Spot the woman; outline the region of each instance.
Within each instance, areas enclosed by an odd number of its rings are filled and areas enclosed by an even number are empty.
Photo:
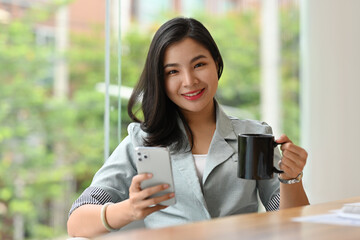
[[[299,178],[306,163],[307,154],[305,150],[295,145],[284,135],[276,141],[282,144],[281,148],[283,157],[276,151],[275,161],[281,160],[280,168],[285,172],[281,176],[282,183],[276,178],[258,181],[237,178],[237,135],[241,133],[271,133],[271,127],[258,121],[234,119],[226,115],[214,98],[223,69],[223,61],[215,42],[208,31],[200,22],[190,18],[175,18],[162,25],[156,33],[151,43],[143,72],[129,102],[128,113],[135,123],[130,124],[128,128],[129,135],[122,141],[95,176],[91,184],[73,205],[68,222],[68,233],[72,236],[90,237],[120,228],[135,220],[143,219],[147,227],[155,228],[243,213],[256,212],[258,208],[257,192],[266,210],[274,210],[304,205],[309,203],[300,180],[293,184],[286,184],[286,180]],[[146,174],[137,174],[134,150],[138,146],[165,146],[170,148],[176,194],[172,193],[153,198],[148,197],[169,187],[166,184],[144,189],[139,188],[141,182],[153,176]],[[139,120],[134,114],[134,107],[140,98],[144,121]],[[157,204],[175,196],[177,204],[167,207]]]

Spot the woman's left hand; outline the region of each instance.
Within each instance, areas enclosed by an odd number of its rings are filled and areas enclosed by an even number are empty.
[[[294,144],[293,143],[287,136],[283,134],[282,136],[275,141],[281,145],[280,149],[282,150],[282,158],[279,162],[279,168],[285,172],[281,174],[281,178],[286,179],[293,179],[297,177],[303,170],[306,163],[307,158],[308,154],[304,149]]]

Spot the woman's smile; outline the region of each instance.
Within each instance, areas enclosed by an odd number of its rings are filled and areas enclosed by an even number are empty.
[[[205,90],[205,88],[202,89],[190,92],[183,94],[182,94],[184,97],[185,98],[188,100],[196,100],[200,98],[203,94]]]

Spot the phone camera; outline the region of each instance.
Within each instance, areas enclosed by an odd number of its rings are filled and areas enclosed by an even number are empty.
[[[142,159],[140,158],[138,158],[138,161],[142,161]]]
[[[147,155],[144,155],[144,158],[147,159]]]

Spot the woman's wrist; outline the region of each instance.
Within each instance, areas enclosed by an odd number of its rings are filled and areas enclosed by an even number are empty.
[[[111,228],[115,229],[119,229],[132,222],[133,221],[131,217],[131,215],[129,211],[129,207],[128,200],[125,200],[118,203],[115,203],[108,206],[106,210],[106,218],[107,222]]]
[[[107,211],[109,206],[115,204],[111,202],[107,202],[109,203],[106,203],[102,206],[101,211],[101,220],[103,225],[107,230],[111,232],[113,231],[117,231],[118,229],[115,228],[110,225],[107,219]]]
[[[299,173],[296,177],[292,177],[284,176],[284,174],[280,174],[279,173],[278,178],[281,183],[288,184],[292,184],[300,182],[302,180],[303,172]]]

